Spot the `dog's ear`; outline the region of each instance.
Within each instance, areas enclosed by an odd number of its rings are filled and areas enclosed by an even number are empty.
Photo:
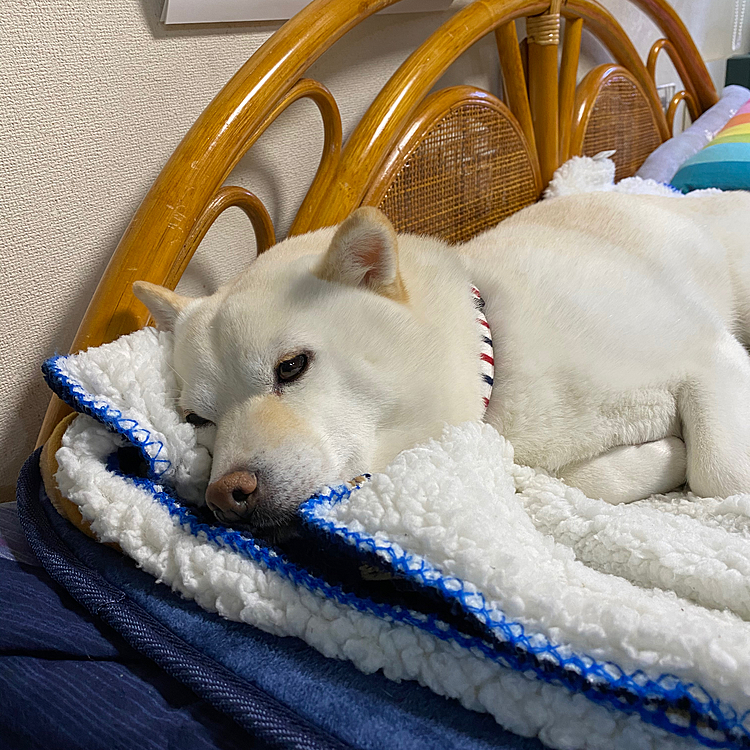
[[[146,305],[159,330],[172,331],[177,317],[187,304],[192,301],[192,298],[181,296],[166,288],[149,282],[137,281],[133,285],[133,291],[135,296]]]
[[[400,302],[406,302],[408,298],[399,272],[398,261],[397,238],[395,230],[385,215],[375,207],[361,207],[353,212],[338,228],[330,246],[315,273],[320,279],[339,282],[357,287],[365,287],[377,293]]]

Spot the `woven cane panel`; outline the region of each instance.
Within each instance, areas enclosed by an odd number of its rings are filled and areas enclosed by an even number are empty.
[[[466,103],[450,111],[433,125],[408,157],[386,192],[379,206],[391,220],[398,231],[436,236],[453,243],[463,242],[522,208],[536,201],[538,197],[533,166],[524,141],[506,117],[492,108],[475,103]]]
[[[616,153],[612,158],[616,165],[616,180],[633,176],[651,152],[663,143],[649,104],[634,82],[625,76],[615,75],[607,79],[601,87],[587,124],[582,146],[582,155],[592,156],[602,151],[615,149]]]

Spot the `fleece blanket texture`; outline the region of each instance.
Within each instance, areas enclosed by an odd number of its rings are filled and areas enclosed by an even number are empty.
[[[750,747],[750,494],[715,500],[674,493],[619,507],[585,496],[542,471],[514,463],[512,446],[490,426],[478,423],[446,427],[441,438],[401,453],[386,470],[363,483],[324,488],[299,509],[303,535],[315,551],[311,557],[270,546],[239,531],[214,525],[200,509],[211,460],[175,407],[177,384],[170,366],[171,334],[145,329],[83,354],[49,359],[42,368],[53,390],[82,414],[68,429],[57,455],[59,490],[78,506],[101,542],[117,542],[143,569],[205,609],[274,634],[297,636],[328,657],[348,660],[365,673],[381,671],[390,680],[414,680],[477,711],[489,712],[502,726],[556,748],[625,748]],[[614,165],[607,157],[574,159],[561,167],[547,191],[547,197],[593,190],[657,193],[691,201],[667,186],[633,177],[614,186]]]

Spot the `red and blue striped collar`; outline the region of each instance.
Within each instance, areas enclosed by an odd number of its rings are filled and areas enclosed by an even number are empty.
[[[485,304],[478,289],[472,284],[471,289],[476,311],[476,326],[480,336],[481,345],[480,354],[481,394],[483,405],[483,415],[487,408],[491,397],[494,380],[494,355],[491,330],[483,310]]]

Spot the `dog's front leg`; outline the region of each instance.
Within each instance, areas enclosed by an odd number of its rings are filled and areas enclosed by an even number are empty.
[[[687,478],[690,488],[695,494],[705,497],[726,497],[736,493],[750,492],[750,358],[741,343],[728,332],[723,332],[708,351],[709,353],[679,390],[677,402],[687,451]]]
[[[563,467],[557,474],[566,484],[581,489],[589,498],[600,498],[612,504],[626,503],[674,490],[686,482],[686,467],[687,463],[685,442],[676,437],[668,437],[663,439],[638,445],[619,446],[597,457]]]

